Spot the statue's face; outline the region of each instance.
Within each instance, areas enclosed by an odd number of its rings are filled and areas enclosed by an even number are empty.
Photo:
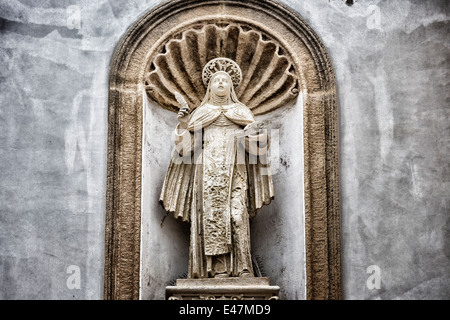
[[[229,96],[231,92],[231,85],[232,85],[231,81],[229,77],[226,73],[218,73],[212,77],[211,82],[211,90],[214,95],[222,97],[225,96]]]

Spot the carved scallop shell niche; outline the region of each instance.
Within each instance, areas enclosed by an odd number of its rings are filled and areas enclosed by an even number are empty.
[[[176,90],[186,99],[191,109],[198,107],[205,94],[202,72],[206,63],[215,58],[223,57],[235,60],[242,70],[242,81],[236,90],[239,100],[251,108],[255,116],[263,114],[270,118],[274,109],[286,107],[301,93],[303,134],[302,147],[304,160],[303,175],[305,269],[306,299],[340,299],[342,295],[341,273],[338,130],[338,97],[334,69],[326,48],[316,33],[294,9],[276,0],[169,0],[155,6],[133,23],[117,45],[111,61],[108,99],[108,154],[105,226],[105,270],[104,295],[106,299],[139,299],[141,293],[155,296],[163,290],[163,281],[147,283],[149,274],[141,267],[141,258],[150,252],[156,256],[163,251],[141,245],[144,230],[146,210],[143,191],[143,161],[145,101],[141,91],[145,87],[148,98],[155,101],[155,110],[160,107],[176,112],[179,107],[173,94]],[[292,280],[286,272],[282,276],[292,288]],[[157,261],[154,270],[160,270]],[[165,278],[177,275],[164,274]],[[289,295],[297,298],[293,291]]]
[[[227,24],[196,24],[174,35],[162,43],[157,55],[149,61],[145,82],[146,90],[150,98],[169,110],[177,111],[179,106],[173,94],[174,90],[180,92],[186,99],[191,109],[200,105],[206,91],[202,78],[202,70],[206,63],[214,58],[223,57],[235,60],[242,70],[242,81],[236,89],[238,99],[249,107],[255,115],[267,113],[287,103],[298,95],[298,78],[291,58],[283,46],[259,29],[248,25],[233,23]]]

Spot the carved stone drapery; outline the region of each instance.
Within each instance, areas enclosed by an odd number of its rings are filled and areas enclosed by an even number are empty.
[[[305,224],[307,299],[341,299],[339,178],[338,171],[338,142],[336,86],[332,64],[324,47],[316,34],[297,14],[287,7],[273,0],[251,0],[247,1],[229,0],[175,0],[161,3],[143,16],[130,28],[116,48],[111,65],[109,96],[108,161],[104,299],[139,299],[141,199],[142,111],[142,91],[145,87],[149,95],[167,109],[175,109],[174,101],[164,92],[164,87],[173,85],[182,90],[199,90],[192,100],[202,96],[203,85],[197,87],[198,78],[189,79],[187,83],[169,83],[175,76],[163,72],[163,65],[170,57],[169,50],[184,50],[182,40],[201,42],[198,38],[198,28],[217,36],[211,37],[219,46],[210,44],[211,56],[219,53],[234,54],[221,44],[231,43],[230,34],[247,39],[249,46],[254,41],[255,50],[243,50],[241,54],[249,53],[248,59],[241,58],[245,84],[238,94],[252,107],[255,114],[262,114],[281,106],[300,92],[303,96]],[[258,61],[274,72],[261,75],[252,73],[252,61]],[[276,87],[266,85],[270,79],[272,85],[275,77],[280,77]],[[207,60],[211,57],[207,53],[194,58]],[[273,59],[261,60],[259,54]],[[257,90],[252,81],[261,86]],[[202,63],[194,66],[202,69]]]

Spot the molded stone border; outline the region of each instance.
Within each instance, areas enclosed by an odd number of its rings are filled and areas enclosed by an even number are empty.
[[[252,22],[263,21],[265,26],[270,26],[270,33],[289,47],[300,78],[300,90],[304,100],[304,172],[307,299],[342,299],[341,271],[339,180],[338,147],[338,117],[335,76],[329,56],[319,38],[295,11],[273,0],[251,0],[247,1],[231,0],[175,0],[163,2],[149,11],[131,26],[118,45],[111,60],[109,95],[107,188],[106,201],[104,299],[139,299],[141,199],[142,113],[142,94],[144,86],[144,73],[157,41],[180,23],[203,16],[210,18],[212,13],[220,13],[232,19]]]

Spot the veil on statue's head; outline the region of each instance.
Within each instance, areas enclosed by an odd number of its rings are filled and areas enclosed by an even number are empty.
[[[242,104],[238,99],[235,90],[242,80],[242,72],[240,68],[237,63],[230,59],[226,58],[216,58],[207,63],[203,70],[202,77],[204,83],[206,87],[206,93],[204,98],[200,106],[202,106],[209,102],[211,98],[211,86],[212,80],[216,75],[221,74],[226,75],[231,84],[230,98],[233,103],[237,103]]]
[[[209,81],[206,92],[205,96],[200,106],[202,106],[208,103],[211,99],[211,94],[212,96],[211,89],[211,85],[212,81]],[[230,96],[231,101],[234,103],[242,104],[238,99],[233,85],[231,85]],[[231,84],[232,82],[231,76],[226,72],[224,71],[219,71],[215,73],[214,73],[211,79],[217,75],[218,74],[222,74],[226,75],[230,82]]]

